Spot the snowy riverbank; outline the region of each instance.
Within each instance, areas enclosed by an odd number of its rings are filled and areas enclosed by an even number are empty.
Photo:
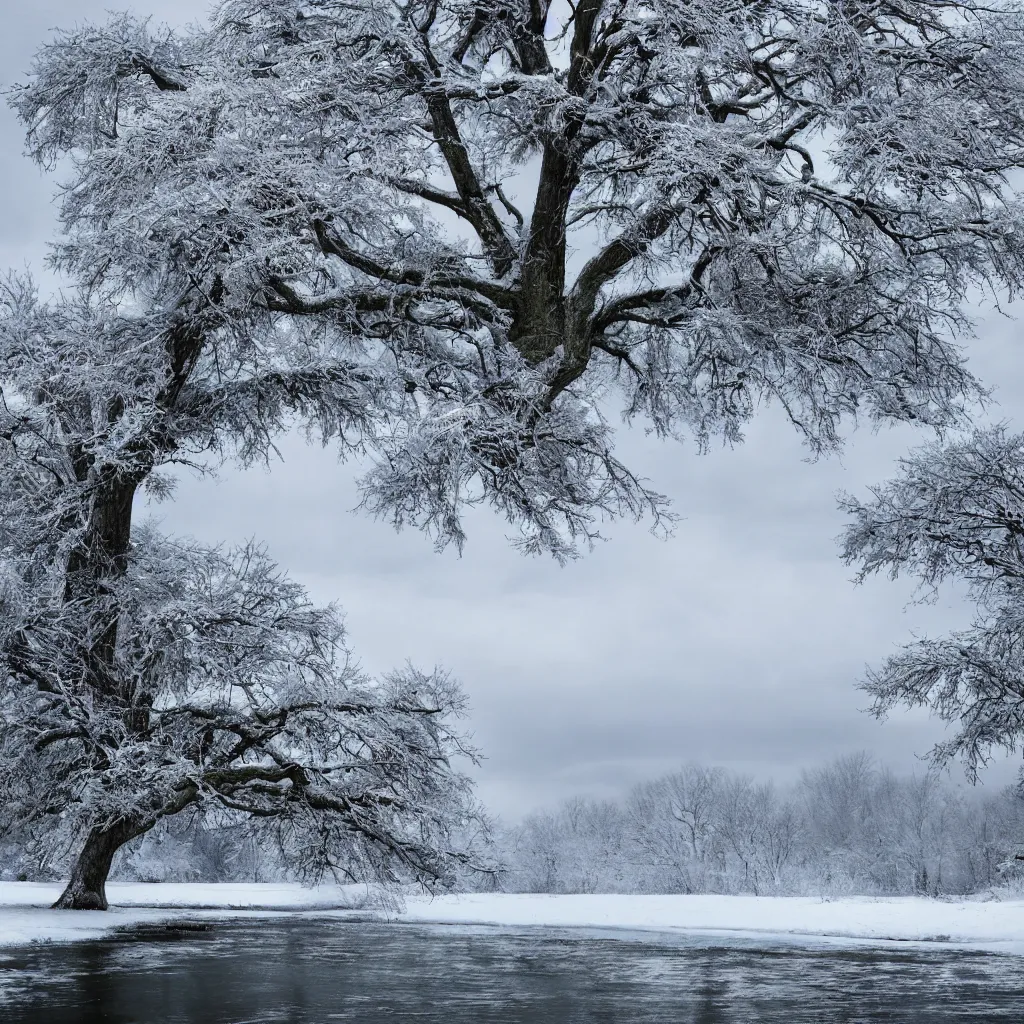
[[[849,898],[830,901],[800,897],[471,894],[433,898],[415,893],[407,898],[404,910],[386,915],[396,921],[418,923],[607,929],[637,931],[790,936],[812,939],[937,942],[1024,954],[1024,901],[950,901],[921,898]],[[108,913],[53,911],[47,909],[60,892],[59,884],[0,883],[0,945],[8,946],[43,941],[72,941],[99,937],[115,929],[183,919],[242,918],[281,913],[304,913],[343,917],[368,913],[358,906],[366,900],[362,887],[324,887],[309,889],[290,884],[110,884],[107,891],[113,908]]]

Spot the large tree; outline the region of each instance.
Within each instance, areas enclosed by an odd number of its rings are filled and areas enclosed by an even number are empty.
[[[198,568],[180,574],[190,596],[175,599],[175,580],[150,575],[162,543],[195,568],[206,557],[132,530],[134,499],[143,485],[162,490],[161,466],[268,458],[277,433],[295,423],[375,460],[363,483],[371,511],[461,545],[463,507],[489,501],[519,529],[522,548],[567,557],[596,535],[602,517],[650,512],[661,523],[665,502],[614,457],[606,414],[616,407],[667,434],[736,440],[759,403],[777,400],[816,452],[838,446],[844,418],[950,424],[979,391],[950,335],[968,325],[958,306],[974,285],[1012,288],[1023,268],[1019,213],[1005,176],[1024,161],[1020,46],[1024,24],[1018,12],[969,2],[704,2],[593,0],[558,7],[539,0],[229,0],[216,9],[207,27],[173,34],[127,16],[55,36],[12,99],[26,126],[30,154],[65,173],[53,267],[75,285],[66,299],[42,304],[24,281],[9,283],[0,333],[5,567],[8,749],[18,749],[33,715],[107,722],[81,737],[73,725],[33,725],[40,778],[68,766],[98,794],[117,793],[122,750],[145,766],[178,749],[177,789],[158,785],[144,815],[112,798],[76,818],[86,842],[75,877],[149,820],[171,813],[208,763],[199,714],[175,715],[165,693],[187,692],[208,669],[191,631],[206,635],[207,583]],[[301,673],[306,640],[263,621],[269,651],[295,648],[297,665],[267,654],[268,675]],[[258,583],[228,559],[216,587],[228,603]],[[256,743],[241,759],[265,766],[301,743],[291,736],[275,754]],[[403,695],[389,712],[428,722],[435,698],[410,706]],[[250,787],[313,791],[296,776],[254,780]],[[94,905],[103,894],[72,882],[66,905]],[[449,749],[434,732],[425,748],[402,726],[401,735],[420,752]],[[246,723],[278,712],[246,697]],[[219,662],[210,685],[240,686]],[[184,608],[180,635],[165,621],[178,600]],[[217,800],[249,805],[210,783]]]

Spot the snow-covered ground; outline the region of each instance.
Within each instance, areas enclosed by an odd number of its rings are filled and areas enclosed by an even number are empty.
[[[392,920],[422,923],[576,928],[782,936],[881,941],[940,942],[1024,954],[1024,900],[951,901],[916,898],[849,898],[830,901],[799,897],[472,894],[436,897],[408,894],[404,910],[387,914]],[[95,938],[118,928],[178,920],[302,913],[343,917],[367,913],[365,888],[330,886],[311,889],[292,884],[110,884],[107,891],[113,908],[108,913],[55,911],[47,909],[60,893],[59,884],[0,883],[0,945]]]

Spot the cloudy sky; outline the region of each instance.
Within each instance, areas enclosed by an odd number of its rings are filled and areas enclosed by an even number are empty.
[[[428,540],[355,514],[357,468],[339,464],[332,453],[285,438],[282,464],[210,480],[183,479],[174,502],[151,509],[167,530],[213,541],[264,540],[275,557],[319,599],[344,606],[354,647],[367,670],[380,671],[404,661],[448,666],[463,682],[472,704],[471,731],[487,759],[478,773],[482,798],[508,819],[576,792],[607,796],[691,759],[791,781],[803,767],[861,748],[900,770],[922,769],[916,758],[942,735],[939,724],[923,715],[898,715],[881,724],[861,712],[866,698],[854,688],[866,664],[877,662],[914,632],[938,632],[964,623],[969,611],[951,594],[928,606],[909,605],[910,584],[876,580],[857,588],[837,557],[835,539],[844,524],[834,499],[840,489],[858,493],[889,475],[899,455],[924,438],[910,429],[854,433],[843,457],[813,464],[777,410],[769,408],[751,426],[745,446],[707,454],[622,429],[620,453],[674,500],[682,520],[670,541],[653,539],[644,524],[612,524],[597,551],[567,568],[517,555],[506,545],[504,524],[485,512],[469,516],[470,540],[463,556],[434,553]],[[53,224],[50,181],[23,157],[20,130],[7,109],[0,111],[0,266],[40,268]],[[15,82],[51,28],[103,17],[113,0],[39,0],[5,9],[0,60],[4,86]],[[1016,322],[988,311],[969,350],[973,369],[998,392],[993,416],[1024,425],[1024,359]],[[207,8],[206,0],[139,0],[135,10],[175,24],[199,17]],[[1015,766],[1002,762],[988,772],[987,786],[1010,780]]]

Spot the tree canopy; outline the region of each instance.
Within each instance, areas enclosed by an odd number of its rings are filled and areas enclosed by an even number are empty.
[[[967,326],[958,304],[973,286],[1014,287],[1021,269],[1019,206],[1004,177],[1022,162],[1020,19],[1017,9],[965,2],[759,3],[587,0],[575,6],[538,2],[234,0],[218,5],[208,26],[176,34],[127,16],[59,35],[41,51],[28,84],[12,93],[33,157],[47,165],[72,157],[53,263],[89,292],[72,335],[134,335],[132,372],[149,380],[153,400],[175,408],[175,428],[159,445],[221,445],[259,456],[288,412],[296,411],[345,444],[371,443],[378,462],[364,484],[373,511],[461,542],[460,507],[487,499],[519,526],[525,547],[565,555],[608,514],[661,512],[664,502],[614,459],[605,411],[619,407],[663,432],[736,439],[760,402],[779,401],[816,451],[837,446],[844,417],[948,423],[977,389],[949,335]]]

